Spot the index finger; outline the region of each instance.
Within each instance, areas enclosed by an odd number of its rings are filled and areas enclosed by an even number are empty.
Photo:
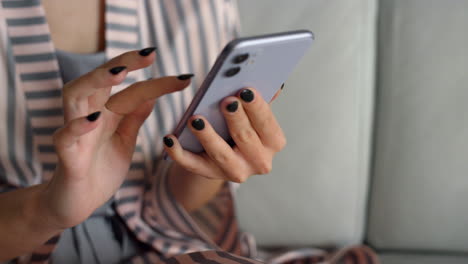
[[[144,49],[139,51],[130,51],[122,54],[116,57],[78,78],[66,84],[64,88],[64,93],[69,97],[86,97],[95,93],[99,88],[108,87],[119,84],[125,79],[126,73],[147,67],[152,64],[155,58],[155,52],[150,52],[152,53],[141,55],[143,53],[141,52],[149,49]],[[154,51],[154,48],[150,49]]]
[[[132,51],[124,53],[112,59],[106,63],[78,78],[66,84],[63,89],[63,105],[65,122],[89,114],[89,110],[93,111],[101,108],[107,100],[109,96],[111,87],[119,84],[123,82],[128,72],[140,69],[148,66],[152,64],[155,58],[155,48],[148,48],[138,51]],[[92,102],[91,107],[89,102]]]
[[[149,100],[155,99],[163,95],[181,90],[190,84],[190,79],[194,75],[182,75],[177,77],[175,76],[165,77],[138,82],[133,84],[127,88],[111,96],[105,105],[106,108],[115,114],[124,115],[131,113],[142,104]]]

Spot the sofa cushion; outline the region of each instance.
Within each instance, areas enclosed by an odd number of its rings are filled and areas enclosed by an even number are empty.
[[[380,7],[379,68],[375,162],[371,197],[368,241],[374,246],[380,249],[411,249],[468,252],[468,93],[468,35],[467,31],[468,19],[466,12],[468,5],[467,1],[412,0],[381,1]]]
[[[288,139],[288,146],[275,160],[271,175],[253,177],[241,186],[237,198],[238,212],[242,228],[255,234],[260,244],[265,246],[346,244],[361,241],[363,232],[368,176],[371,109],[373,96],[374,48],[375,2],[370,0],[348,1],[310,0],[287,1],[277,0],[239,1],[244,35],[249,35],[304,28],[312,30],[316,36],[316,41],[307,55],[287,81],[283,93],[272,105]]]
[[[380,257],[382,264],[464,264],[468,263],[468,256],[455,256],[445,255],[425,254],[421,254],[417,255],[413,254],[382,254],[378,257]]]

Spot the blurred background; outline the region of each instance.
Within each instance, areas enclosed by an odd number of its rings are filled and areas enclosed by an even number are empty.
[[[315,33],[316,40],[309,52],[287,81],[283,92],[273,108],[288,138],[288,147],[275,159],[273,171],[270,175],[253,177],[239,189],[237,206],[242,228],[256,235],[259,245],[266,249],[273,247],[337,247],[359,243],[368,244],[379,252],[384,264],[403,263],[442,263],[451,264],[468,263],[468,0],[299,0],[291,1],[271,0],[239,1],[243,36],[299,29],[309,29]]]

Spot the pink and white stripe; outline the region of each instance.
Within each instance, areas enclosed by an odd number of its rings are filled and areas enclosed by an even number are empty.
[[[250,235],[240,232],[236,221],[232,194],[228,185],[205,207],[190,215],[175,201],[167,187],[167,169],[170,164],[159,160],[162,149],[161,137],[172,130],[193,95],[193,89],[187,89],[182,92],[161,98],[138,137],[137,150],[132,159],[132,166],[123,185],[115,194],[116,210],[139,240],[151,246],[153,250],[141,256],[136,256],[132,263],[191,263],[203,261],[215,261],[219,263],[261,263],[252,259],[243,258],[238,255],[251,258],[256,256],[255,241]],[[18,62],[19,58],[55,53],[47,23],[28,23],[12,26],[5,24],[5,20],[18,20],[44,16],[44,11],[38,0],[1,0],[0,17],[0,147],[0,174],[4,169],[6,175],[1,175],[0,191],[12,187],[22,187],[49,180],[58,157],[53,152],[39,151],[39,145],[48,150],[52,144],[52,133],[30,131],[45,131],[62,126],[63,117],[52,110],[62,109],[62,102],[59,96],[63,83],[59,74],[59,68],[56,58]],[[193,72],[196,76],[193,82],[193,88],[199,86],[207,73],[205,69],[213,63],[218,52],[239,30],[236,0],[212,1],[174,0],[106,0],[106,25],[114,25],[106,27],[106,57],[111,58],[130,50],[157,45],[158,62],[147,71],[137,71],[130,74],[124,83],[113,89],[114,93],[126,87],[132,81],[138,81],[152,77]],[[53,238],[31,255],[21,257],[18,263],[47,263],[59,239]],[[296,251],[278,257],[273,263],[286,263],[312,261],[310,252]],[[8,101],[9,75],[14,67],[16,75],[11,81],[15,86],[14,102]],[[369,256],[371,251],[352,248],[353,257]],[[14,131],[14,160],[9,149],[2,146],[12,146],[9,137]],[[340,251],[334,258],[337,264],[349,255]],[[32,133],[34,146],[28,154],[28,133]],[[8,55],[9,50],[16,61],[11,66]],[[14,114],[13,129],[7,122]],[[28,164],[28,155],[32,155],[32,164]],[[197,224],[197,218],[206,222]],[[372,263],[378,263],[374,258]]]

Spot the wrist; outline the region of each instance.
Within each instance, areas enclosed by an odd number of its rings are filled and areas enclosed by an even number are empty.
[[[167,174],[168,178],[169,179],[173,179],[175,183],[175,181],[194,181],[207,182],[212,184],[215,183],[219,183],[221,184],[225,182],[225,179],[211,178],[193,173],[187,170],[175,162],[172,162],[169,166]]]
[[[45,184],[40,184],[35,186],[31,187],[31,191],[27,198],[23,203],[23,206],[21,212],[23,218],[26,222],[26,225],[31,232],[37,233],[41,233],[51,237],[52,236],[59,233],[65,229],[58,226],[53,220],[53,215],[48,208],[47,203],[46,191],[47,185]]]
[[[186,170],[176,163],[174,162],[168,170],[167,180],[169,181],[169,191],[176,201],[189,212],[195,211],[206,204],[208,202],[218,193],[225,181],[224,179],[213,179],[192,173]]]

